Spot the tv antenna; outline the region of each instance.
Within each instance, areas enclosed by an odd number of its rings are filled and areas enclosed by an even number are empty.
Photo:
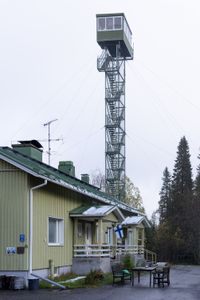
[[[57,139],[51,139],[50,125],[54,122],[58,120],[59,119],[54,119],[52,120],[51,120],[43,124],[43,126],[47,126],[48,128],[48,140],[47,138],[48,144],[48,152],[47,150],[48,158],[48,164],[50,165],[51,149],[51,141],[56,141],[63,140],[59,138]]]

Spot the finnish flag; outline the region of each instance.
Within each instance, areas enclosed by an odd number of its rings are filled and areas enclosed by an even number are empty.
[[[116,234],[117,238],[122,239],[124,235],[123,236],[123,232],[122,225],[121,224],[117,225],[114,229],[114,230]]]

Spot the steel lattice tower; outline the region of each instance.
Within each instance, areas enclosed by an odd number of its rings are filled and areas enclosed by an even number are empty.
[[[125,63],[127,59],[133,59],[133,53],[131,45],[131,31],[125,18],[124,14],[107,14],[105,15],[97,15],[97,40],[99,44],[103,49],[101,56],[97,60],[97,69],[101,72],[105,72],[105,178],[106,192],[112,195],[117,199],[124,202],[125,192],[126,155],[125,138],[126,134],[125,129]],[[112,25],[112,29],[108,27]],[[114,35],[115,40],[112,39]]]

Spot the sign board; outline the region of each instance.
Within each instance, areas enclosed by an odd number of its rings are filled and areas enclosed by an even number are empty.
[[[11,255],[12,254],[16,254],[16,247],[6,247],[6,254]]]
[[[22,233],[22,235],[21,233],[19,239],[21,243],[25,242],[25,234]]]

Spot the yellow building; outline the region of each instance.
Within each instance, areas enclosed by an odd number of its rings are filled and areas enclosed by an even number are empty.
[[[12,275],[21,276],[28,280],[34,273],[43,277],[70,271],[79,263],[87,258],[88,262],[79,272],[88,271],[91,263],[96,267],[106,271],[110,264],[110,259],[114,257],[119,253],[118,245],[122,245],[116,237],[114,228],[128,217],[140,215],[138,211],[114,199],[88,183],[75,177],[75,169],[72,162],[60,162],[58,169],[52,167],[42,162],[42,152],[40,143],[32,139],[32,141],[23,141],[11,147],[0,147],[0,234],[0,275]],[[138,253],[139,245],[142,250],[144,235],[142,231],[141,243],[139,238],[130,240],[135,244],[135,254]],[[139,231],[144,229],[142,224],[135,224]],[[144,215],[142,220],[146,220]]]

